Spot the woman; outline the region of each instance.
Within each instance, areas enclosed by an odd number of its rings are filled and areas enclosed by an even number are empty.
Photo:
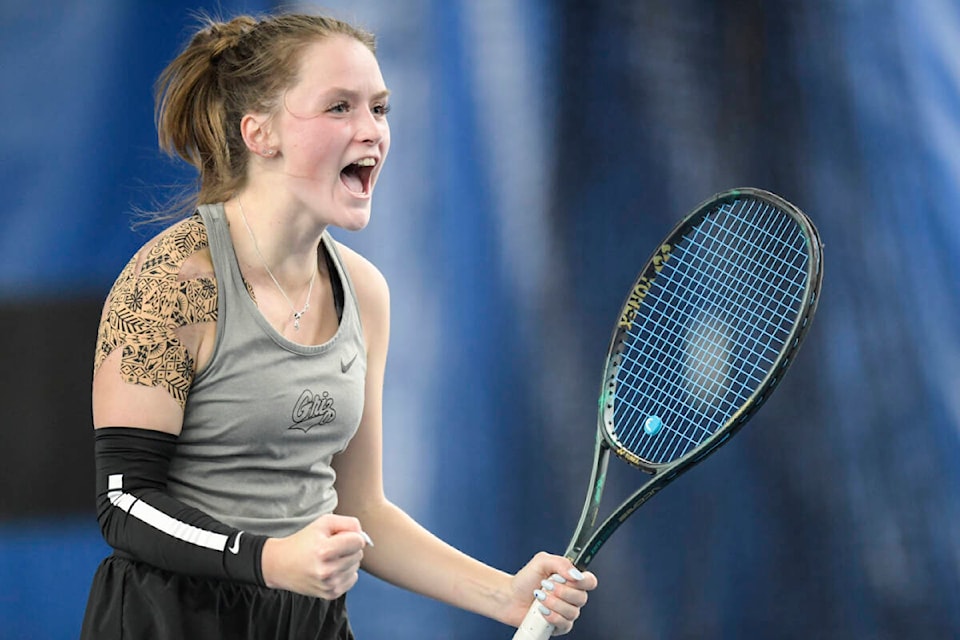
[[[435,538],[384,497],[381,472],[382,390],[389,329],[388,284],[373,265],[329,236],[327,225],[358,231],[369,221],[371,196],[390,146],[388,93],[376,61],[373,37],[345,23],[323,17],[285,14],[259,19],[240,17],[226,23],[209,21],[158,79],[157,120],[161,147],[193,164],[200,173],[196,212],[157,235],[130,260],[107,297],[98,337],[93,384],[98,516],[104,536],[116,551],[101,564],[94,579],[83,628],[84,638],[352,638],[343,596],[357,581],[359,567],[398,586],[516,626],[536,596],[544,616],[562,633],[570,630],[597,579],[561,557],[540,553],[514,576],[490,568]]]

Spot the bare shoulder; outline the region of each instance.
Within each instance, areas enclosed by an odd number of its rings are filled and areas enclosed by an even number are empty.
[[[133,258],[138,277],[155,278],[171,278],[182,281],[204,276],[213,277],[214,273],[207,232],[201,219],[195,215],[174,224],[162,231],[145,244]]]
[[[95,391],[110,389],[109,396],[128,396],[138,388],[164,392],[182,409],[203,353],[217,317],[217,289],[205,226],[198,217],[191,217],[167,228],[144,245],[129,261],[117,279],[106,300],[99,329],[94,363]],[[117,397],[118,403],[133,399],[128,397]]]
[[[206,230],[201,220],[195,216],[174,224],[146,243],[129,261],[116,280],[108,296],[104,309],[104,319],[113,312],[132,321],[126,328],[133,330],[148,323],[174,323],[181,326],[188,324],[193,320],[210,320],[210,314],[216,314],[216,283]],[[178,299],[171,305],[169,299],[171,295]]]

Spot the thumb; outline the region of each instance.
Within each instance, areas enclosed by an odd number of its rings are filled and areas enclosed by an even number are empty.
[[[310,525],[328,537],[333,537],[341,533],[357,533],[363,540],[364,546],[373,546],[373,543],[369,536],[363,531],[359,520],[353,517],[334,514],[328,514],[318,518]]]
[[[580,572],[569,559],[565,557],[541,552],[534,557],[531,563],[541,575],[545,578],[556,575],[560,576],[565,581],[570,580],[579,581],[584,579],[584,573]]]
[[[359,520],[353,517],[337,515],[338,514],[326,514],[316,519],[310,526],[330,536],[343,532],[361,533],[362,529]]]

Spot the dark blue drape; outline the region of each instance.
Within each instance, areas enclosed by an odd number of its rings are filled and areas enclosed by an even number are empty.
[[[797,362],[774,397],[731,444],[649,503],[616,534],[592,565],[602,581],[571,638],[942,638],[960,630],[960,285],[960,218],[954,210],[960,175],[955,149],[960,133],[960,10],[952,0],[799,3],[782,0],[391,2],[324,2],[325,6],[378,32],[382,69],[393,94],[393,146],[368,230],[337,236],[375,261],[392,285],[393,323],[385,402],[385,474],[388,495],[445,540],[510,572],[540,549],[561,552],[578,514],[588,470],[601,362],[615,314],[638,267],[674,221],[710,194],[735,186],[758,186],[780,193],[811,214],[826,243],[826,275],[820,312]],[[268,2],[68,2],[0,3],[0,65],[5,77],[0,113],[7,135],[0,176],[8,207],[0,217],[0,324],[17,330],[4,334],[3,404],[20,406],[5,438],[55,451],[48,459],[3,452],[0,522],[0,637],[75,638],[90,578],[105,549],[96,529],[93,501],[55,500],[63,485],[92,484],[84,451],[56,449],[69,433],[90,428],[87,382],[52,399],[51,380],[86,380],[91,372],[51,348],[92,352],[93,335],[69,313],[74,304],[94,309],[123,264],[151,230],[130,231],[130,209],[148,208],[191,179],[189,172],[157,154],[152,119],[151,82],[190,33],[194,8],[232,13],[270,9]],[[359,638],[509,638],[510,629],[363,577],[348,600]],[[32,309],[67,339],[21,344]],[[607,492],[612,501],[636,485],[636,472],[614,464]],[[73,421],[40,419],[54,402],[70,408]]]

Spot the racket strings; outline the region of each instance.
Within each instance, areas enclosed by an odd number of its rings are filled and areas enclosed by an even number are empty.
[[[728,322],[725,323],[718,318],[713,318],[711,324],[721,324],[719,328],[715,326],[706,326],[699,331],[694,339],[687,346],[687,359],[699,364],[699,370],[686,368],[694,374],[688,377],[684,384],[688,392],[696,393],[701,396],[714,396],[702,398],[704,407],[709,408],[709,404],[718,405],[718,394],[715,388],[722,385],[729,373],[729,363],[721,369],[716,365],[718,360],[726,361],[730,359],[729,344],[717,344],[716,334],[728,334],[737,329]],[[703,436],[708,435],[714,430],[703,426],[703,415],[693,417],[698,420],[697,425],[702,429],[702,433],[695,433],[693,437],[681,433],[684,440],[691,444],[697,444]],[[714,294],[708,298],[712,303],[716,302],[719,295],[717,286],[706,288]],[[740,259],[733,265],[742,265],[744,257],[748,257],[744,251],[738,252]],[[673,371],[681,371],[685,369],[681,363],[674,363]],[[707,381],[713,388],[697,381],[697,377]],[[722,294],[722,285],[725,284],[714,279]],[[737,270],[729,265],[724,265],[729,269]],[[698,386],[700,389],[691,389],[691,386]],[[712,367],[714,371],[703,371]],[[707,253],[715,253],[709,249]],[[691,349],[698,352],[690,353]],[[733,408],[733,403],[727,403]],[[740,275],[742,280],[746,276]],[[681,444],[679,440],[674,444]],[[729,343],[729,338],[724,342]],[[699,322],[698,318],[693,322]],[[726,238],[725,243],[730,241]],[[700,345],[694,344],[699,341]],[[702,243],[705,247],[707,243]],[[728,325],[723,328],[723,324]],[[676,374],[671,377],[676,378]],[[697,403],[693,403],[695,408]],[[677,400],[672,404],[676,404]]]
[[[754,356],[761,361],[769,352],[770,344],[779,334],[775,331],[758,332],[756,327],[777,328],[782,331],[782,340],[787,336],[796,316],[796,305],[801,297],[791,294],[798,291],[802,294],[802,284],[805,272],[802,266],[781,261],[780,270],[772,269],[757,260],[757,252],[763,252],[770,257],[780,258],[764,246],[754,243],[750,237],[744,237],[751,250],[749,254],[736,247],[729,252],[739,258],[739,262],[730,261],[728,257],[709,250],[710,256],[724,261],[731,271],[725,280],[718,279],[713,274],[709,275],[713,296],[708,300],[712,303],[721,302],[723,317],[737,319],[736,326],[727,324],[726,329],[731,330],[736,344],[743,348],[745,356]],[[777,232],[785,231],[790,220],[784,217]],[[754,269],[744,268],[744,259],[760,268]],[[782,237],[766,233],[768,243]],[[795,252],[802,252],[803,244],[798,247],[788,247]],[[742,283],[739,290],[732,288],[731,283]],[[768,284],[763,290],[756,281]],[[802,243],[803,237],[799,234],[794,238]],[[767,341],[762,346],[759,342],[765,337]],[[709,224],[716,226],[714,220],[707,220]],[[773,365],[773,360],[768,358],[767,363]],[[802,257],[803,253],[793,253]]]
[[[804,237],[791,218],[779,210],[753,201],[742,200],[726,205],[695,228],[694,233],[678,242],[643,301],[646,321],[635,327],[626,338],[617,380],[616,434],[622,445],[652,463],[677,458],[717,430],[761,384],[789,333],[803,295],[807,258]],[[663,429],[654,434],[645,433],[643,423],[651,414],[663,418]]]
[[[674,449],[666,452],[667,457],[676,455],[678,447],[684,444],[695,446],[714,431],[706,415],[711,409],[722,410],[729,414],[736,408],[735,399],[726,399],[729,393],[721,394],[722,387],[730,387],[732,350],[728,336],[742,330],[720,316],[701,313],[693,319],[688,309],[658,309],[659,314],[685,315],[699,330],[694,332],[688,327],[686,332],[695,334],[692,339],[673,331],[661,337],[660,344],[653,345],[642,337],[654,335],[654,331],[639,331],[635,335],[647,349],[664,349],[664,340],[672,340],[666,347],[669,351],[661,361],[670,375],[667,379],[670,384],[686,390],[688,398],[686,403],[676,394],[661,409],[684,414],[679,422],[692,428],[685,431],[674,428],[661,435],[661,439],[673,436]],[[725,294],[728,298],[727,306],[743,306],[725,291],[726,283],[714,278],[699,290],[702,297],[704,291],[709,292],[709,304],[716,304]],[[632,401],[636,403],[638,395],[648,402],[656,401],[658,389],[656,383],[663,387],[663,381],[643,379],[630,385],[634,391]],[[745,258],[755,261],[755,255],[748,256],[744,251],[733,251],[741,260],[732,263],[727,256],[720,256],[730,272],[729,277],[739,278],[745,282],[746,276],[738,272]],[[620,423],[631,437],[623,443],[635,448],[636,440],[643,432],[636,429],[636,422],[644,417],[638,413],[633,413],[629,422],[621,418]],[[690,260],[702,270],[702,256],[695,256]],[[670,345],[687,344],[683,354],[677,354],[678,349]],[[703,300],[696,300],[686,306],[706,305]],[[687,371],[686,377],[678,381],[682,371]],[[690,402],[689,396],[698,396],[698,401]],[[706,254],[717,254],[714,250],[707,248]],[[757,349],[747,346],[747,350],[757,353]],[[742,372],[744,365],[739,363],[737,370]],[[710,243],[700,241],[703,249]],[[681,264],[685,256],[681,253],[679,257]],[[761,378],[753,377],[758,384]],[[749,380],[740,383],[744,387]],[[723,238],[729,244],[731,239]]]
[[[700,351],[693,354],[687,353],[687,359],[700,363],[699,370],[691,368],[693,381],[700,388],[692,391],[702,396],[713,394],[713,398],[703,398],[707,402],[717,405],[716,390],[696,381],[696,377],[705,380],[709,384],[717,388],[717,380],[723,381],[729,373],[729,364],[723,363],[723,367],[718,371],[717,361],[725,361],[730,359],[729,344],[717,344],[717,335],[728,334],[739,329],[726,321],[727,327],[723,328],[723,322],[716,318],[705,324],[688,346],[688,353],[691,349]],[[707,299],[716,303],[718,286],[708,288],[715,293]],[[740,252],[740,259],[734,263],[740,266],[746,253]],[[691,442],[698,442],[699,434],[697,438],[686,438]],[[687,380],[685,385],[690,391],[691,380]],[[715,282],[719,287],[722,293],[723,282]],[[683,367],[675,367],[674,370],[683,370]],[[715,371],[703,371],[712,367]],[[713,430],[707,429],[703,433],[708,433]],[[698,317],[694,322],[701,322]],[[719,323],[722,326],[711,326]],[[725,339],[725,343],[729,343],[729,339]],[[741,275],[741,280],[746,277]]]
[[[736,237],[730,238],[731,233],[711,219],[704,222],[715,228],[722,239],[721,244],[740,239],[751,250],[749,254],[742,248],[726,244],[724,254],[709,247],[708,242],[701,242],[699,247],[694,243],[689,260],[690,269],[680,275],[688,281],[677,286],[686,287],[698,277],[705,278],[700,286],[714,294],[710,302],[722,301],[724,309],[753,315],[768,314],[780,320],[793,322],[795,297],[788,294],[791,286],[804,276],[803,266],[789,263],[738,230]],[[770,257],[781,263],[779,270],[757,259],[757,252],[763,252],[763,257]],[[759,228],[768,241],[781,241],[784,239]],[[708,258],[719,264],[711,273],[705,263]],[[780,229],[787,226],[790,219],[781,219]],[[702,303],[701,299],[694,301],[687,300],[689,304]],[[739,262],[731,259],[730,255],[739,258]],[[802,241],[803,237],[798,234],[795,239]],[[707,240],[715,240],[716,236],[708,236]],[[790,248],[794,251],[800,251],[802,247]],[[698,234],[704,235],[703,229],[698,229]],[[692,252],[701,248],[700,254]]]
[[[706,418],[709,411],[725,411],[728,416],[735,410],[738,398],[726,399],[731,389],[737,391],[733,386],[737,381],[737,371],[731,371],[731,363],[742,370],[747,363],[736,362],[736,358],[750,359],[751,355],[734,355],[736,345],[731,345],[728,335],[741,329],[721,319],[707,317],[694,319],[700,325],[687,340],[686,354],[672,354],[676,362],[666,364],[673,367],[673,371],[686,371],[685,377],[678,382],[676,373],[670,381],[680,392],[675,394],[672,402],[667,402],[658,413],[669,412],[679,406],[678,412],[682,413],[679,420],[669,419],[671,423],[692,425],[693,429],[676,430],[673,449],[664,451],[664,455],[671,456],[678,454],[678,448],[685,444],[694,446],[716,429]],[[753,375],[751,389],[759,385],[760,378]],[[740,381],[741,388],[751,383],[750,379]],[[758,353],[757,347],[746,346],[749,352]],[[645,401],[653,400],[652,396],[643,393]],[[686,394],[686,404],[679,396]],[[648,384],[642,384],[638,389],[646,388]],[[638,414],[634,414],[633,421],[637,421]],[[621,426],[625,420],[620,419]]]
[[[792,322],[795,311],[792,305],[796,302],[796,298],[790,295],[791,287],[805,276],[805,265],[792,263],[754,242],[748,236],[745,243],[752,250],[748,256],[741,248],[734,247],[728,252],[751,262],[750,266],[758,267],[747,269],[742,263],[734,263],[721,254],[710,251],[708,255],[727,262],[742,269],[746,277],[753,280],[740,280],[741,276],[732,269],[726,282],[715,279],[711,280],[721,289],[725,287],[734,297],[729,298],[729,303],[741,302],[738,310],[749,312],[766,312]],[[795,237],[800,246],[787,246],[791,251],[791,255],[803,257],[803,236],[798,232]],[[768,232],[764,229],[758,229],[768,242],[783,241],[782,237]],[[749,293],[754,294],[748,301],[753,302],[760,298],[764,304],[757,306],[746,306],[743,302]],[[786,231],[791,219],[783,218],[777,231]],[[757,260],[757,252],[764,252],[762,257],[771,259],[771,265]],[[730,283],[742,283],[738,291],[733,289]],[[714,220],[705,221],[712,226],[718,226]]]
[[[719,310],[708,316],[710,320],[701,330],[694,332],[695,338],[689,341],[686,356],[689,362],[698,364],[698,369],[687,367],[683,369],[692,375],[693,380],[706,380],[710,387],[696,391],[702,396],[707,395],[699,405],[705,408],[720,404],[717,389],[739,382],[741,391],[749,385],[751,390],[762,382],[762,377],[754,374],[766,362],[767,366],[759,371],[764,371],[773,365],[775,355],[769,351],[774,332],[769,332],[765,345],[755,331],[758,319],[756,309],[776,309],[776,301],[767,297],[764,305],[745,305],[744,298],[751,297],[755,303],[759,296],[766,295],[751,281],[763,278],[768,280],[770,274],[762,269],[737,273],[738,268],[743,271],[744,260],[756,261],[756,251],[768,249],[754,244],[750,252],[735,250],[730,253],[741,258],[730,265],[730,279],[742,281],[743,285],[740,292],[727,290],[727,282],[713,278],[714,286],[707,288],[713,295],[707,297],[710,303],[718,303],[726,298]],[[735,408],[735,400],[728,400],[729,407],[716,406],[728,414]],[[794,318],[778,313],[782,322],[792,323]],[[701,435],[709,435],[714,429],[705,429]],[[718,345],[716,336],[720,336],[723,342]],[[746,236],[747,243],[752,243],[752,237]],[[745,396],[739,395],[734,398],[738,400]],[[691,386],[688,378],[686,386]]]
[[[735,326],[716,316],[708,316],[710,321],[702,323],[706,331],[699,332],[694,340],[690,341],[697,351],[693,355],[703,368],[712,369],[707,371],[705,376],[699,377],[715,378],[718,373],[726,375],[726,371],[717,366],[720,361],[726,362],[729,358],[729,338],[721,343],[716,336],[743,333],[742,327]],[[647,349],[662,349],[666,340],[673,338],[671,344],[678,344],[684,337],[676,332],[670,333],[669,328],[664,335],[658,335],[650,331],[635,331],[635,336]],[[725,290],[726,283],[713,278],[713,282],[718,286],[704,288],[714,294],[709,299],[711,304],[716,303],[721,295],[727,295],[728,305],[744,307]],[[657,310],[662,315],[671,311],[675,315],[686,315],[689,319],[690,313],[685,309],[679,308],[662,308]],[[747,351],[753,353],[761,358],[765,355],[756,349],[750,347],[749,343],[741,338],[740,343],[747,346]],[[660,344],[652,344],[650,340],[643,337],[648,335],[654,339],[660,338]],[[681,367],[673,366],[667,369],[674,372],[681,370]],[[747,316],[740,316],[741,320],[740,325],[746,324]],[[708,387],[701,385],[701,391],[709,391]],[[743,258],[745,254],[741,251],[737,253]],[[726,261],[730,262],[728,258],[720,256]],[[750,311],[750,309],[741,309],[741,311]],[[699,318],[695,318],[696,322],[700,322]],[[727,317],[731,316],[728,309]],[[684,260],[682,254],[679,259]],[[688,355],[691,350],[687,348]],[[702,304],[701,301],[694,304]]]

